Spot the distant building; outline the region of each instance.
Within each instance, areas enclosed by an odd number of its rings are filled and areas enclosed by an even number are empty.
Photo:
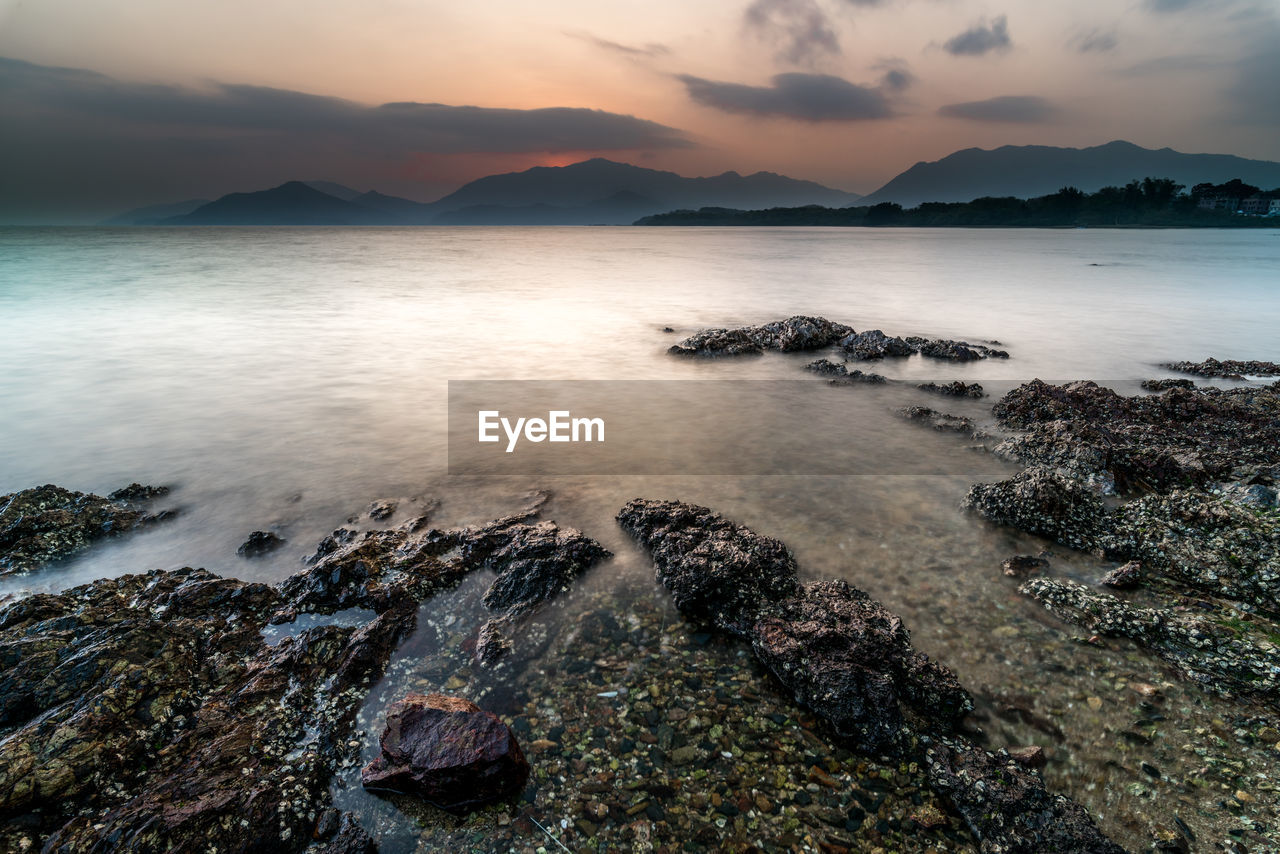
[[[1270,200],[1267,216],[1280,216],[1280,198]]]
[[[1238,209],[1240,202],[1238,198],[1223,196],[1203,196],[1199,199],[1198,208],[1205,210],[1223,210],[1233,212]]]
[[[1260,197],[1255,195],[1241,200],[1238,209],[1239,213],[1250,215],[1264,215],[1268,214],[1272,200]]]

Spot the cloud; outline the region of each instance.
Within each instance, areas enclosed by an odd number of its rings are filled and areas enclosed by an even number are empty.
[[[1047,100],[1038,96],[1000,96],[984,100],[947,105],[940,108],[938,114],[947,117],[986,122],[1031,123],[1039,123],[1051,120],[1057,113],[1056,108]]]
[[[689,95],[695,102],[730,113],[790,118],[810,122],[867,120],[887,118],[893,115],[890,101],[879,88],[860,86],[831,75],[796,73],[774,75],[771,86],[763,87],[709,80],[691,75],[682,75],[678,78],[685,85]]]
[[[1203,0],[1146,0],[1145,7],[1153,11],[1161,13],[1177,12],[1200,5],[1204,5]]]
[[[880,89],[890,92],[902,92],[914,84],[917,80],[916,76],[911,72],[905,61],[895,58],[882,60],[875,64],[872,69],[881,72]]]
[[[1172,73],[1193,72],[1197,73],[1221,68],[1230,63],[1223,57],[1203,54],[1193,54],[1191,55],[1175,55],[1151,58],[1120,69],[1117,73],[1123,76],[1131,76],[1164,75]]]
[[[695,144],[680,130],[633,116],[590,109],[555,107],[528,110],[406,102],[372,106],[332,97],[258,86],[211,83],[201,89],[128,82],[85,70],[48,67],[0,57],[0,111],[5,129],[0,135],[0,161],[5,163],[6,178],[0,196],[0,216],[16,211],[121,208],[129,204],[261,188],[293,178],[328,178],[412,193],[423,156],[488,155],[493,159],[560,153],[638,152],[691,147]]]
[[[1094,52],[1101,53],[1110,52],[1118,46],[1118,35],[1113,31],[1106,31],[1095,28],[1087,32],[1081,33],[1071,40],[1070,44],[1080,53],[1089,53]]]
[[[993,51],[1007,51],[1012,44],[1007,25],[1007,17],[1002,15],[988,24],[984,21],[955,36],[943,44],[944,49],[955,56],[981,56]]]
[[[744,13],[744,24],[748,30],[778,45],[776,56],[779,60],[798,65],[814,65],[824,59],[841,53],[840,43],[828,17],[815,0],[754,0]]]
[[[604,39],[588,32],[565,31],[565,35],[588,43],[607,51],[634,58],[654,58],[667,55],[671,52],[669,47],[660,43],[647,43],[643,45],[630,45]]]
[[[1232,105],[1235,120],[1246,125],[1280,127],[1280,67],[1280,52],[1276,48],[1280,35],[1280,21],[1274,21],[1257,28],[1250,43],[1242,46],[1242,55],[1235,65],[1233,79],[1225,93]]]

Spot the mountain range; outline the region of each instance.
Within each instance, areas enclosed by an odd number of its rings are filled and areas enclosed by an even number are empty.
[[[857,202],[860,196],[765,171],[745,176],[732,172],[697,179],[598,158],[562,167],[537,167],[521,172],[492,175],[471,182],[433,203],[421,203],[372,191],[363,193],[328,181],[292,181],[268,190],[230,194],[211,202],[142,208],[113,218],[108,224],[227,225],[550,225],[629,224],[644,216],[684,207],[720,206],[745,208],[811,205],[846,206]]]
[[[1280,163],[1213,154],[1186,154],[1167,148],[1152,151],[1121,140],[1083,149],[1040,146],[1006,146],[990,150],[973,148],[959,151],[937,161],[917,163],[859,202],[865,206],[889,201],[911,208],[923,202],[968,202],[984,196],[1030,198],[1050,194],[1068,185],[1087,193],[1109,186],[1121,186],[1143,177],[1169,178],[1189,188],[1200,182],[1225,183],[1234,177],[1263,188],[1280,187]]]
[[[435,202],[424,203],[371,191],[363,192],[329,181],[291,181],[272,189],[227,195],[213,201],[197,200],[137,209],[110,219],[108,225],[619,225],[668,211],[709,207],[751,210],[815,205],[830,208],[893,202],[909,207],[928,201],[965,202],[984,196],[1036,197],[1070,185],[1087,192],[1147,177],[1170,178],[1188,186],[1203,182],[1223,183],[1234,177],[1263,188],[1280,187],[1280,164],[1225,155],[1185,154],[1167,148],[1155,150],[1117,141],[1085,149],[1038,146],[1006,146],[991,150],[965,149],[933,162],[919,162],[866,197],[764,171],[745,176],[734,172],[695,178],[598,158],[562,167],[540,167],[476,179]]]

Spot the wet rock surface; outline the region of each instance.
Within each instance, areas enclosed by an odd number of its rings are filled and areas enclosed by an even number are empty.
[[[779,602],[762,616],[752,631],[752,645],[757,657],[801,703],[829,721],[840,735],[849,739],[866,753],[900,755],[906,751],[911,732],[921,729],[951,729],[972,706],[972,701],[950,671],[914,650],[902,620],[861,591],[839,581],[810,584],[797,596]]]
[[[1043,571],[1049,567],[1049,561],[1039,556],[1027,555],[1016,555],[1004,560],[1002,564],[1003,571],[1006,576],[1022,578]]]
[[[116,536],[172,516],[173,510],[151,515],[139,503],[167,493],[167,488],[142,486],[136,483],[114,492],[107,498],[92,494],[73,491],[50,484],[0,496],[0,575],[30,571],[45,563],[67,557],[81,551],[97,540]]]
[[[888,382],[887,378],[879,374],[864,372],[859,369],[849,370],[845,364],[832,362],[826,359],[820,359],[806,365],[806,370],[812,371],[821,375],[831,376],[831,385],[875,384],[884,384]]]
[[[759,354],[765,349],[790,352],[819,349],[830,345],[851,332],[850,328],[822,317],[794,316],[788,319],[755,326],[727,329],[721,328],[702,330],[670,348],[668,352],[677,355],[710,356],[725,356]]]
[[[1199,486],[1229,478],[1233,469],[1249,465],[1274,465],[1280,441],[1280,391],[1274,387],[1173,389],[1159,395],[1127,397],[1088,381],[1056,386],[1035,380],[1011,391],[992,408],[1001,426],[1026,432],[999,445],[997,453],[1023,461],[1065,468],[1078,475],[1112,482],[1121,493],[1138,487],[1161,490],[1179,486]]]
[[[941,384],[933,382],[918,384],[918,389],[945,396],[958,397],[965,397],[979,399],[985,396],[985,392],[982,386],[977,383],[966,384],[961,381],[957,380],[949,383]]]
[[[929,778],[936,791],[946,796],[964,816],[973,832],[982,840],[981,851],[985,854],[1035,854],[1039,852],[1072,852],[1076,854],[1123,854],[1124,850],[1099,833],[1085,810],[1067,798],[1048,792],[1042,784],[1040,776],[1006,753],[993,753],[956,740],[940,739],[925,748]]]
[[[242,557],[249,558],[258,557],[272,552],[284,545],[286,541],[273,532],[253,531],[243,544],[237,548],[237,554]]]
[[[973,344],[968,342],[941,339],[920,343],[917,350],[922,356],[954,362],[967,362],[990,358],[1008,359],[1009,355],[1007,351],[1000,350],[980,344]]]
[[[470,808],[511,797],[522,790],[529,775],[529,766],[513,733],[500,719],[465,699],[437,694],[410,694],[394,704],[388,712],[386,728],[380,739],[380,756],[364,768],[361,775],[365,788],[417,795],[428,802],[452,812],[467,812]]]
[[[1085,810],[1065,797],[1049,794],[1038,775],[1011,762],[1017,776],[1008,774],[1000,758],[969,742],[956,731],[961,718],[973,708],[972,699],[948,669],[914,650],[901,620],[865,594],[841,582],[819,582],[789,595],[760,581],[793,577],[796,568],[789,554],[780,568],[776,551],[782,544],[732,523],[702,507],[674,502],[636,499],[620,511],[618,521],[652,553],[660,580],[672,591],[676,606],[695,619],[711,617],[721,629],[749,638],[757,657],[803,706],[813,709],[858,751],[928,762],[931,786],[955,805],[980,841],[983,852],[1122,851],[1096,828]],[[717,574],[720,553],[733,562],[733,572]],[[743,627],[752,612],[757,620],[745,633]],[[939,753],[939,745],[951,744],[950,753]]]
[[[1180,361],[1164,365],[1168,370],[1199,376],[1240,380],[1247,376],[1270,377],[1280,376],[1280,366],[1275,363],[1255,360],[1242,361],[1236,360],[1220,360],[1210,357],[1201,362]]]
[[[947,413],[943,413],[924,406],[911,406],[897,410],[897,414],[905,419],[931,428],[940,432],[951,432],[963,434],[975,437],[980,434],[972,419]]]
[[[1055,615],[1102,635],[1133,639],[1176,667],[1185,676],[1220,694],[1254,697],[1275,705],[1280,698],[1279,638],[1264,626],[1223,618],[1213,612],[1177,607],[1142,608],[1134,606],[1115,596],[1070,581],[1038,578],[1027,581],[1020,590],[1044,604]]]
[[[1146,390],[1156,392],[1162,392],[1173,388],[1186,389],[1193,389],[1196,387],[1194,381],[1187,379],[1169,379],[1149,379],[1141,381],[1141,387]]]
[[[658,580],[671,592],[677,607],[688,616],[708,622],[739,637],[749,637],[763,608],[799,592],[796,563],[788,548],[778,540],[758,534],[700,506],[674,501],[638,499],[629,502],[617,515],[620,525],[654,555]]]
[[[975,484],[969,492],[963,505],[994,524],[1010,526],[1031,533],[1040,535],[1077,549],[1087,550],[1095,547],[1107,525],[1108,513],[1100,498],[1083,483],[1054,469],[1041,466],[1032,466],[1007,480],[994,483]]]
[[[854,360],[876,360],[888,357],[906,357],[916,353],[917,349],[902,338],[888,336],[880,330],[868,330],[861,333],[852,333],[840,339],[837,345],[847,358]]]
[[[281,597],[273,588],[218,577],[203,570],[185,569],[108,579],[53,595],[35,595],[0,610],[0,657],[3,661],[0,721],[0,849],[18,851],[23,837],[52,851],[124,850],[143,852],[181,850],[302,850],[327,799],[327,779],[341,756],[343,739],[369,679],[377,676],[398,640],[413,626],[413,609],[394,610],[362,628],[318,627],[269,647],[259,632]]]

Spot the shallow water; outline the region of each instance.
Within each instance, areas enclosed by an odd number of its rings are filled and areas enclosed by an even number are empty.
[[[189,564],[248,579],[279,580],[296,570],[321,537],[380,498],[400,501],[392,526],[439,501],[434,524],[476,523],[515,509],[531,488],[555,493],[543,514],[600,540],[617,555],[584,578],[584,594],[658,596],[648,561],[616,527],[612,515],[630,497],[673,497],[704,504],[792,546],[807,578],[845,577],[904,616],[918,646],[950,665],[979,697],[1015,698],[1059,730],[995,716],[987,727],[995,744],[1041,741],[1051,748],[1047,782],[1087,804],[1118,839],[1135,847],[1178,816],[1206,839],[1221,839],[1241,821],[1214,805],[1247,776],[1261,774],[1241,812],[1273,825],[1275,751],[1267,744],[1233,748],[1251,764],[1247,772],[1199,773],[1239,709],[1168,681],[1160,664],[1123,646],[1083,646],[1020,597],[998,563],[1014,550],[1038,551],[1044,544],[985,527],[956,509],[970,482],[1011,470],[960,439],[901,422],[890,409],[910,402],[986,419],[990,401],[951,401],[902,386],[833,388],[801,370],[811,354],[691,362],[665,355],[665,347],[700,327],[757,323],[805,312],[892,334],[1001,341],[1012,357],[954,366],[913,357],[872,368],[895,379],[981,382],[993,391],[1020,380],[1094,378],[1130,392],[1163,361],[1206,357],[1280,360],[1280,234],[1272,231],[556,229],[0,229],[0,493],[46,482],[103,493],[133,481],[169,484],[178,519],[30,575],[0,581],[0,595],[63,587],[122,572]],[[808,459],[803,476],[559,475],[488,477],[448,474],[446,395],[450,380],[780,380],[773,410],[814,413],[799,440],[765,402],[739,411],[721,383],[703,403],[652,413],[657,420],[758,438],[699,449],[732,472],[754,448],[760,461]],[[252,530],[274,530],[289,542],[270,556],[246,561],[234,551]],[[1058,555],[1053,571],[1091,581],[1102,568],[1085,557]],[[1144,710],[1130,683],[1162,685],[1158,711]],[[1159,739],[1133,736],[1134,722],[1156,713],[1165,719]],[[867,472],[842,476],[813,474],[814,447],[835,471]],[[553,628],[574,618],[572,601],[547,613]],[[1137,770],[1139,760],[1159,767],[1168,781]],[[528,665],[530,690],[537,689],[537,660]]]

